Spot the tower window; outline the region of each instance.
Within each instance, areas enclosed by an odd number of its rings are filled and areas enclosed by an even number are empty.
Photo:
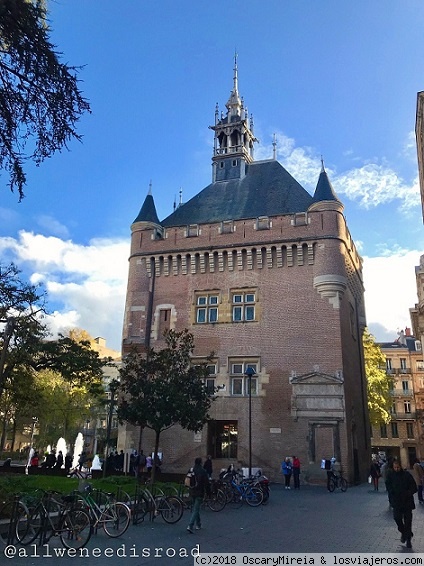
[[[232,322],[248,322],[255,321],[255,305],[256,301],[255,294],[251,292],[247,292],[239,293],[237,292],[232,294]]]
[[[197,296],[196,307],[196,323],[201,324],[210,323],[214,323],[218,322],[218,305],[219,299],[218,295],[214,294],[206,294]]]
[[[232,162],[232,166],[235,167],[238,165],[238,161],[237,159],[233,159]]]
[[[219,164],[219,166],[221,169],[224,168],[224,163],[222,160]]]

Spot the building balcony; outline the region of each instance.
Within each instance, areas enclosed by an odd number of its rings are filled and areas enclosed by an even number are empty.
[[[416,420],[416,412],[414,411],[412,412],[401,412],[391,413],[391,419],[392,421],[401,420]]]
[[[390,395],[396,397],[413,397],[414,395],[414,391],[411,389],[392,389],[394,390],[390,390]]]

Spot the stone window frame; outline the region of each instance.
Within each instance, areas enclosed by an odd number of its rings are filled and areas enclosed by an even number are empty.
[[[219,322],[219,306],[221,302],[220,291],[196,291],[195,296],[195,324],[215,324]],[[200,312],[204,315],[199,318]]]
[[[247,289],[234,289],[230,290],[231,310],[231,322],[237,323],[248,322],[246,323],[256,322],[257,291],[252,289],[246,290]]]
[[[210,395],[214,395],[216,391],[216,381],[219,371],[218,358],[213,358],[212,360],[208,360],[205,358],[193,358],[192,361],[193,365],[206,364],[208,369],[209,369],[209,373],[210,377],[204,379],[204,384],[206,389]]]
[[[229,374],[230,380],[230,395],[236,397],[249,397],[248,384],[250,378],[244,374],[249,366],[254,369],[256,375],[251,377],[251,396],[255,397],[259,396],[259,382],[260,360],[256,357],[231,357],[228,361]]]

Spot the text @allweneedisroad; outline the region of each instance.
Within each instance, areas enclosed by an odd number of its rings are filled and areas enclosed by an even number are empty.
[[[134,544],[128,545],[124,543],[117,548],[106,547],[102,548],[97,547],[76,549],[68,549],[61,547],[53,547],[48,544],[38,545],[34,544],[23,547],[10,544],[4,547],[0,553],[0,563],[2,562],[1,557],[1,553],[5,558],[14,560],[25,559],[41,559],[62,558],[66,557],[79,559],[90,558],[124,558],[129,559],[134,558],[139,560],[138,564],[143,562],[143,558],[147,559],[158,558],[156,559],[171,558],[180,559],[200,556],[200,546],[173,548],[175,547],[139,547]]]

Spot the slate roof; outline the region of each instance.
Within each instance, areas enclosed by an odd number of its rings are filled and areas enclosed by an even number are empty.
[[[137,217],[136,218],[133,223],[140,222],[149,222],[157,224],[160,224],[160,222],[157,215],[156,208],[154,203],[153,196],[149,193],[146,197],[144,202]]]
[[[323,169],[320,174],[319,178],[313,198],[313,202],[328,201],[335,201],[340,202],[332,186],[327,174],[325,170]]]
[[[312,197],[286,170],[278,161],[274,160],[254,162],[246,166],[246,174],[244,178],[212,183],[186,203],[180,206],[170,215],[161,222],[162,226],[166,227],[217,222],[228,220],[236,220],[266,216],[272,216],[306,211],[313,201]]]

